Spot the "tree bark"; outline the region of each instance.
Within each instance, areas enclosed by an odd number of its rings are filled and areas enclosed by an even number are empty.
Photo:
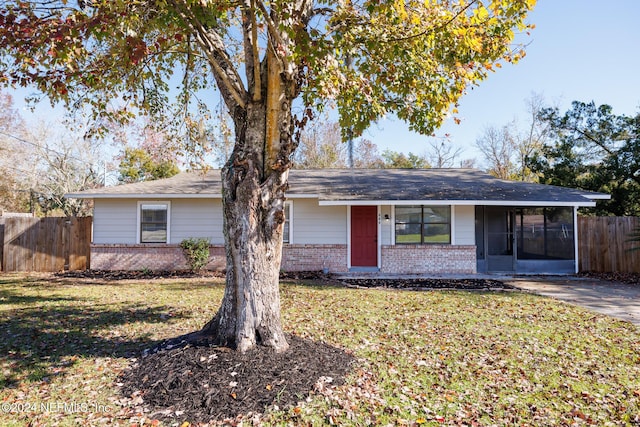
[[[220,310],[200,331],[187,335],[187,341],[206,342],[231,347],[244,352],[260,344],[282,352],[288,348],[280,317],[279,276],[281,261],[285,193],[292,154],[298,144],[293,139],[292,100],[299,96],[300,86],[297,64],[289,62],[292,43],[285,29],[296,23],[304,26],[311,11],[311,2],[284,3],[285,21],[281,21],[278,13],[253,0],[243,0],[243,36],[247,90],[244,90],[236,70],[229,69],[230,59],[226,54],[222,40],[216,33],[194,25],[198,41],[212,64],[213,75],[233,119],[235,130],[235,143],[233,151],[222,171],[224,230],[227,263],[226,286]],[[259,48],[257,13],[266,21],[269,35],[263,58],[259,59]],[[181,9],[187,23],[191,13],[186,6]]]
[[[249,101],[245,108],[237,108],[234,114],[236,141],[232,155],[222,171],[224,229],[227,265],[225,294],[218,313],[199,333],[218,344],[234,348],[239,351],[244,352],[258,345],[270,347],[279,352],[287,350],[288,344],[283,331],[280,315],[279,280],[282,251],[282,238],[284,223],[284,203],[291,154],[295,148],[292,135],[291,101],[287,97],[281,73],[267,71],[270,66],[277,69],[274,56],[266,61],[264,96]]]
[[[221,307],[214,319],[206,325],[203,331],[214,337],[218,344],[233,347],[242,352],[252,348],[259,344],[271,347],[278,351],[285,351],[288,347],[281,324],[279,290],[279,275],[281,260],[284,217],[283,205],[288,169],[275,171],[265,176],[262,172],[263,154],[251,149],[260,140],[260,148],[265,138],[264,128],[266,118],[264,105],[250,104],[247,109],[247,117],[236,117],[236,133],[238,140],[234,153],[222,172],[224,225],[227,263],[226,288]]]

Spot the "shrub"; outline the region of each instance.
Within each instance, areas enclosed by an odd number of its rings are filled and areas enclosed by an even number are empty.
[[[209,239],[203,238],[188,238],[179,243],[191,271],[196,272],[201,272],[208,263],[210,254],[209,243]]]

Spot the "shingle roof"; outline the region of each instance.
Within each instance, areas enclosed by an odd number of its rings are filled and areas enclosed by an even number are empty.
[[[594,199],[609,198],[604,194],[547,185],[501,180],[481,171],[473,169],[318,169],[314,170],[290,170],[288,196],[292,198],[304,195],[311,195],[318,198],[321,204],[355,204],[368,201],[405,202],[418,201],[449,202],[465,202],[470,205],[474,202],[483,202],[487,204],[521,204],[546,203],[591,206]],[[221,197],[220,170],[211,170],[206,173],[196,172],[182,173],[171,178],[103,188],[68,194],[67,197],[93,198],[206,197]]]

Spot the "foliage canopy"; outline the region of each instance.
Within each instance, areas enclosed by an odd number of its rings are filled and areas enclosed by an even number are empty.
[[[571,109],[563,114],[556,108],[544,109],[541,113],[541,119],[550,125],[551,139],[532,155],[529,161],[533,171],[540,174],[540,183],[581,188],[586,190],[603,192],[611,195],[611,200],[600,201],[590,212],[597,215],[635,216],[640,215],[640,113],[634,117],[614,114],[611,106],[573,101]]]
[[[294,1],[290,2],[170,0],[155,1],[141,0],[83,0],[76,2],[62,1],[1,1],[0,15],[0,83],[12,86],[34,85],[53,102],[63,101],[70,108],[89,106],[99,125],[107,120],[128,118],[140,110],[169,119],[179,127],[197,126],[199,118],[207,118],[202,91],[218,85],[230,111],[260,97],[261,70],[254,67],[270,48],[277,57],[283,74],[296,73],[292,96],[302,91],[306,105],[322,109],[328,100],[339,108],[341,126],[357,136],[372,122],[391,112],[410,123],[412,129],[427,134],[435,128],[468,86],[482,80],[490,70],[501,66],[500,61],[517,62],[525,53],[511,45],[515,31],[527,29],[524,19],[536,0],[448,1]]]

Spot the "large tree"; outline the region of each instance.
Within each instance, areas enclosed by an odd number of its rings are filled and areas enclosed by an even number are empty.
[[[213,319],[193,338],[205,338],[246,351],[258,343],[283,351],[288,347],[281,325],[278,286],[284,217],[283,209],[291,156],[297,145],[295,136],[312,112],[329,103],[339,110],[339,122],[347,138],[357,137],[372,123],[390,112],[409,123],[409,128],[427,134],[437,127],[468,86],[482,80],[499,62],[518,60],[524,52],[512,46],[515,31],[525,30],[524,19],[536,0],[351,1],[347,0],[79,0],[77,4],[66,0],[3,1],[0,11],[0,81],[10,85],[34,85],[54,102],[61,101],[74,108],[89,104],[96,119],[127,119],[135,107],[157,115],[167,111],[173,87],[178,86],[177,102],[181,107],[172,109],[171,116],[184,112],[183,124],[199,123],[188,116],[200,110],[200,93],[216,86],[234,123],[235,143],[230,157],[222,170],[224,224],[227,259],[227,285],[221,307]],[[304,106],[298,116],[292,115],[293,102],[300,97]],[[122,109],[113,109],[113,100],[121,101]]]
[[[611,195],[611,199],[599,202],[597,207],[586,211],[599,215],[636,216],[640,215],[640,114],[633,116],[615,115],[611,106],[607,105],[596,106],[593,102],[588,103],[573,101],[571,109],[563,113],[556,108],[542,109],[539,119],[548,124],[550,132],[549,140],[532,153],[529,159],[530,168],[539,175],[540,183],[575,187],[587,190],[603,192]]]

